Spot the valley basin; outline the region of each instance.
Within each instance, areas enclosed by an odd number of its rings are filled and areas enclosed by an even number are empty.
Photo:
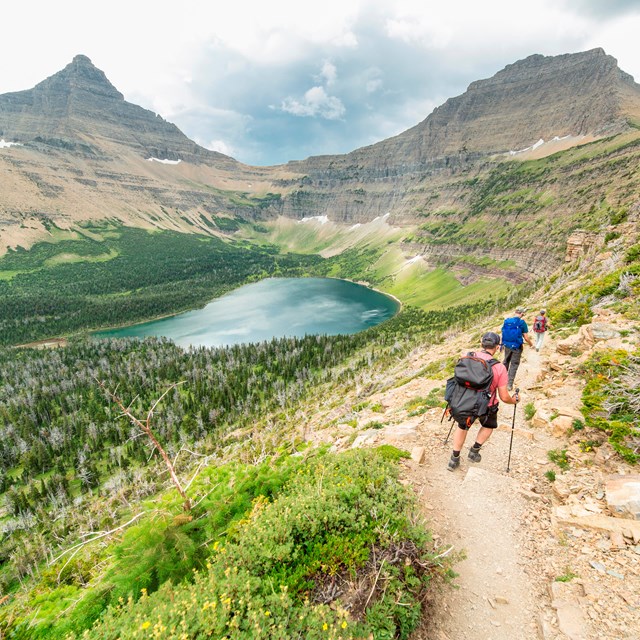
[[[96,332],[92,335],[97,338],[148,337],[166,337],[182,347],[216,347],[263,341],[274,338],[324,334],[329,335],[357,333],[391,318],[400,310],[400,303],[392,297],[370,288],[349,281],[331,278],[269,278],[241,287],[212,301],[203,308],[148,322],[110,330]]]

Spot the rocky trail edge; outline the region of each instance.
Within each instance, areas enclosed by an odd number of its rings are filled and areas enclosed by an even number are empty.
[[[440,588],[423,625],[414,635],[413,640],[596,640],[640,640],[640,519],[614,517],[607,492],[611,479],[634,480],[639,472],[622,460],[605,440],[596,447],[585,447],[580,435],[571,428],[574,420],[583,418],[580,412],[583,382],[574,370],[597,348],[636,348],[640,338],[638,327],[621,317],[606,313],[563,342],[548,334],[540,354],[526,346],[516,380],[522,397],[514,415],[512,406],[501,404],[498,428],[482,449],[482,461],[474,464],[466,456],[478,428],[473,426],[463,449],[461,466],[452,473],[446,469],[452,442],[444,443],[451,423],[441,421],[442,409],[436,406],[417,416],[407,409],[413,399],[426,397],[430,392],[444,396],[445,369],[437,380],[410,373],[473,349],[479,331],[458,334],[438,345],[414,351],[402,371],[390,372],[385,389],[365,397],[367,408],[357,413],[358,430],[339,421],[353,415],[350,405],[317,414],[317,426],[330,420],[338,427],[315,430],[314,439],[332,441],[334,450],[390,444],[411,452],[412,458],[403,462],[403,481],[414,490],[437,549],[455,559],[456,579]],[[549,452],[563,452],[569,466],[562,470],[550,458]],[[527,404],[536,411],[531,420],[524,417]],[[362,390],[354,390],[354,405],[363,400]],[[510,470],[506,470],[511,437],[513,441]]]

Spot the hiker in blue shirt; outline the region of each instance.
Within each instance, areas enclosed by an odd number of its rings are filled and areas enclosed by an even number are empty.
[[[516,374],[520,363],[524,340],[528,343],[530,347],[533,347],[533,343],[528,333],[529,329],[527,324],[523,318],[525,311],[523,308],[517,308],[513,317],[505,319],[501,330],[502,336],[502,343],[504,352],[503,363],[507,369],[508,375],[508,380],[507,387],[510,392],[512,390]]]

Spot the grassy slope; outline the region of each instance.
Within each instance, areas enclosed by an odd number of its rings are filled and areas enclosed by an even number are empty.
[[[377,255],[367,266],[360,263],[355,259],[349,262],[349,256],[354,255],[353,250],[344,252],[343,261],[336,260],[332,263],[337,275],[352,263],[355,272],[346,275],[361,274],[382,288],[395,294],[407,303],[426,307],[451,305],[459,302],[482,297],[490,293],[497,294],[509,287],[499,279],[491,281],[479,281],[465,288],[445,269],[429,271],[418,261],[410,264],[397,243],[388,245],[386,239],[366,245]],[[122,611],[114,612],[112,620],[126,633],[149,628],[144,626],[152,613],[158,613],[157,607],[163,607],[162,616],[166,615],[169,621],[174,614],[179,618],[191,598],[196,598],[202,607],[210,608],[210,600],[206,599],[206,587],[219,596],[219,603],[223,604],[228,594],[219,594],[205,579],[197,584],[201,587],[197,590],[187,586],[182,594],[172,588],[165,592],[165,597],[148,600],[143,596],[143,606],[138,610],[135,605],[126,605]],[[325,251],[338,247],[343,249],[350,245],[347,239],[348,230],[334,229],[322,239],[309,232],[311,222],[294,226],[290,225],[285,229],[271,228],[268,234],[261,234],[255,237],[266,235],[270,240],[288,248],[294,247],[301,253],[313,253],[321,248]],[[56,582],[56,571],[51,571],[44,577],[48,580],[42,599],[33,601],[34,606],[53,605],[46,589],[51,588],[59,599],[54,603],[62,608],[66,608],[69,599],[75,599],[76,592],[67,592],[67,584]],[[636,258],[631,258],[610,276],[594,283],[595,290],[587,293],[597,300],[619,289],[620,276],[636,265]],[[251,512],[245,511],[249,527],[245,523],[232,531],[231,537],[242,545],[246,542],[241,536],[250,526],[258,523],[263,506],[259,502]],[[180,513],[163,514],[171,534],[176,540],[185,542],[184,537],[180,537],[180,527],[190,524],[180,518]],[[72,255],[61,248],[60,253],[48,253],[48,258],[38,267],[47,270],[61,267],[60,262],[68,262],[65,256]],[[587,222],[597,228],[608,218],[610,204],[598,205],[591,216],[587,216]],[[269,618],[278,605],[272,601],[262,601],[262,593],[260,599],[262,620]],[[557,299],[569,305],[580,305],[580,294],[576,291],[576,295]],[[323,632],[328,631],[322,618],[313,618],[313,625],[317,624],[318,637],[323,637]],[[336,538],[320,541],[320,547],[323,551],[327,548],[335,548]],[[91,555],[83,560],[88,568],[95,566],[99,558]],[[508,202],[509,198],[497,197],[493,192],[490,199],[493,205]],[[282,621],[289,620],[289,603],[277,612],[282,614]],[[84,256],[89,264],[97,257],[109,255],[103,252]],[[78,559],[78,565],[72,565],[80,574],[81,580],[86,578],[81,571],[87,570]],[[331,618],[331,624],[344,620],[339,613],[335,620]],[[388,608],[378,612],[382,619],[389,612]],[[349,629],[357,634],[363,634],[365,629]],[[245,584],[249,584],[250,576],[241,576]],[[220,579],[224,575],[227,567],[221,566]],[[269,638],[269,625],[265,624],[264,632]],[[231,584],[230,589],[240,591],[237,584]],[[340,627],[330,629],[337,634],[341,633]],[[628,301],[622,300],[620,305],[632,305]],[[401,621],[395,619],[394,624],[402,626]],[[473,227],[474,234],[478,229],[477,225]],[[174,592],[176,596],[174,608],[173,597]],[[556,290],[562,283],[558,280]],[[60,611],[51,611],[55,616]],[[311,617],[319,612],[310,612]],[[282,523],[276,516],[275,522]],[[350,543],[346,548],[354,548]],[[247,609],[248,619],[251,612]],[[266,616],[265,611],[269,611],[270,615]],[[563,227],[565,234],[568,227]],[[619,205],[623,200],[617,199]],[[283,502],[284,509],[288,508]],[[333,617],[331,612],[326,614]]]

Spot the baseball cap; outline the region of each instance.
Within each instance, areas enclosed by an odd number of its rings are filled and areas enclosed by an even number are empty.
[[[515,313],[520,314],[524,314],[526,310],[524,308],[520,307],[519,307],[515,309]]]
[[[545,313],[546,315],[546,311],[545,309],[541,309],[540,314],[544,315]]]
[[[493,332],[487,332],[482,336],[481,343],[483,347],[491,348],[500,345],[501,340],[499,335]]]

